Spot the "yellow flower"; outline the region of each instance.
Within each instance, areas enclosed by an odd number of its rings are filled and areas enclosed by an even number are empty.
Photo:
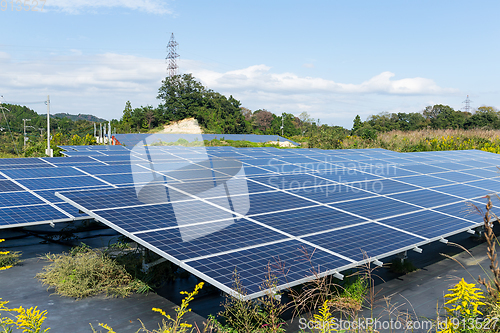
[[[99,327],[100,326],[108,330],[108,333],[116,333],[113,329],[106,324],[104,323],[99,323]]]
[[[472,315],[483,314],[477,309],[481,305],[486,304],[479,300],[485,298],[480,288],[477,288],[474,283],[469,284],[465,282],[463,278],[455,287],[449,289],[450,293],[444,296],[446,300],[445,305],[450,305],[450,307],[444,307],[450,315],[455,315],[459,314],[468,316],[469,317]]]

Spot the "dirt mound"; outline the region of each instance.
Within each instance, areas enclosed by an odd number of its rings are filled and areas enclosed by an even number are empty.
[[[163,130],[157,133],[170,134],[202,134],[202,131],[196,119],[192,118],[188,118],[175,122],[170,123],[169,125],[165,125]]]
[[[297,146],[288,141],[279,141],[281,142],[275,141],[269,141],[268,144],[278,145],[278,142],[280,147],[295,147]]]

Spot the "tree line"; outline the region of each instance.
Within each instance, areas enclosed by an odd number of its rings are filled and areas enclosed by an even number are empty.
[[[237,100],[232,96],[227,97],[219,93],[205,87],[190,74],[185,74],[166,78],[159,89],[157,98],[162,102],[155,108],[149,105],[136,108],[132,108],[130,101],[127,101],[121,119],[112,121],[112,126],[120,133],[127,133],[147,131],[159,126],[188,118],[195,118],[206,133],[235,134],[269,134],[284,135],[288,137],[300,135],[304,135],[310,129],[313,124],[312,118],[305,112],[297,117],[292,114],[284,113],[280,116],[264,109],[253,111],[241,106],[241,102]]]
[[[372,115],[363,123],[359,116],[356,116],[353,122],[352,134],[366,138],[373,138],[379,132],[387,132],[393,130],[412,131],[426,128],[437,129],[473,129],[477,128],[486,129],[500,129],[500,111],[491,106],[482,106],[471,112],[467,112],[454,109],[447,105],[437,104],[433,106],[427,106],[422,112],[408,113],[381,113],[376,115]]]
[[[10,104],[1,104],[3,109],[0,113],[0,152],[10,154],[18,155],[18,153],[28,156],[44,156],[44,149],[46,148],[47,124],[47,118],[45,114],[40,115],[33,110],[25,106]],[[93,136],[94,123],[84,119],[73,120],[69,118],[56,115],[51,115],[50,122],[50,130],[52,138],[53,149],[56,149],[55,145],[76,144],[91,144],[95,143]],[[24,145],[24,123],[23,119],[29,119],[26,123],[26,136],[28,139],[26,146],[26,151],[22,152]]]

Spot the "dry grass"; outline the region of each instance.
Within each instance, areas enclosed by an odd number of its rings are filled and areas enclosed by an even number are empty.
[[[53,262],[49,265],[44,267],[42,272],[37,274],[37,278],[43,283],[54,289],[57,294],[69,297],[81,298],[104,293],[107,295],[120,296],[124,297],[137,290],[143,287],[140,281],[136,280],[119,264],[105,253],[99,250],[83,249],[74,253],[66,253],[55,255],[47,255],[47,258]]]
[[[468,130],[453,130],[449,129],[445,130],[424,129],[417,131],[404,131],[396,130],[384,133],[379,133],[376,139],[372,140],[368,139],[364,139],[356,136],[349,136],[342,140],[340,147],[344,149],[353,148],[382,148],[400,152],[432,151],[445,150],[456,150],[477,149],[495,153],[500,153],[500,130],[482,130],[478,129]]]

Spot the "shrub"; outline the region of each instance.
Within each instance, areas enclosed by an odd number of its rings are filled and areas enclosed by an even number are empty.
[[[80,247],[70,253],[65,253],[47,256],[53,262],[44,268],[36,277],[51,288],[54,288],[56,293],[61,295],[70,297],[81,298],[98,294],[103,293],[107,295],[121,296],[125,297],[133,291],[137,291],[144,287],[144,283],[134,278],[119,264],[105,253],[99,250],[93,250],[88,248]]]

